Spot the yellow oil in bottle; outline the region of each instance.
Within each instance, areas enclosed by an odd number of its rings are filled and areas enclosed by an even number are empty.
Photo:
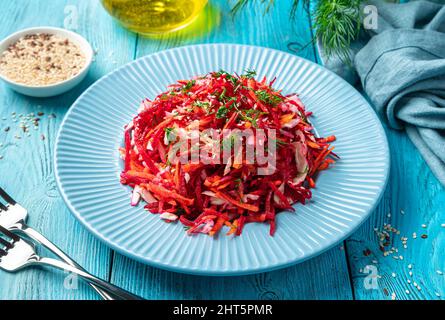
[[[191,23],[199,14],[206,4],[208,0],[101,0],[103,5],[110,14],[118,20],[126,27],[133,31],[146,35],[165,33],[181,29]]]

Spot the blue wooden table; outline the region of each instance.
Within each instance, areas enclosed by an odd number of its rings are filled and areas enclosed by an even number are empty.
[[[287,269],[250,276],[221,278],[201,277],[172,273],[143,265],[114,252],[90,235],[72,216],[59,195],[55,182],[53,164],[54,140],[64,115],[75,99],[92,83],[108,72],[136,58],[164,49],[195,43],[221,42],[250,44],[269,47],[294,53],[319,63],[317,49],[311,45],[299,50],[313,38],[311,23],[306,12],[300,7],[295,22],[289,19],[290,1],[276,1],[275,7],[265,16],[261,6],[246,6],[234,20],[230,15],[230,7],[227,0],[211,0],[199,22],[199,27],[155,39],[143,38],[123,29],[107,15],[98,1],[82,0],[16,0],[0,2],[0,39],[19,29],[33,26],[46,25],[70,28],[86,37],[97,51],[96,61],[86,81],[76,89],[64,95],[49,99],[35,99],[19,95],[0,85],[0,184],[30,211],[30,224],[49,237],[89,271],[148,299],[444,299],[445,290],[445,244],[445,192],[415,148],[403,133],[387,129],[391,150],[391,172],[388,187],[380,204],[367,222],[351,237],[333,249],[311,260]],[[17,274],[10,274],[0,271],[0,299],[96,299],[97,295],[87,286],[72,280],[67,274],[40,269],[30,269]],[[396,227],[391,233],[389,250],[394,246],[394,253],[385,256],[379,249],[379,231]],[[19,126],[22,118],[36,116],[42,112],[39,128],[25,135]]]

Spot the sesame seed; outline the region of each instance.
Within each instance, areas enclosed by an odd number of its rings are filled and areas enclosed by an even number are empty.
[[[437,297],[441,297],[440,293],[436,292],[435,294]]]
[[[395,278],[396,276],[396,274],[394,273],[392,273],[392,277]]]
[[[408,269],[412,269],[412,264],[409,264],[408,267]]]
[[[413,274],[411,270],[409,273],[410,276],[413,276]]]
[[[10,79],[25,84],[38,86],[56,83],[63,81],[77,75],[86,63],[86,58],[78,46],[67,39],[65,40],[54,34],[32,34],[21,38],[0,56],[0,73]],[[66,46],[70,48],[70,52],[66,52]],[[32,37],[40,37],[39,41]],[[22,55],[18,55],[17,52],[22,52]],[[36,49],[36,43],[40,44]],[[55,40],[56,44],[52,44]]]
[[[427,228],[427,225],[426,224],[422,224],[421,227],[423,228]]]
[[[408,294],[409,296],[410,292],[409,290],[405,290],[406,294]]]
[[[408,279],[407,282],[409,284],[411,284],[411,280]]]
[[[396,294],[394,291],[391,295],[391,299],[394,300],[396,300]]]
[[[436,273],[440,275],[443,275],[443,272],[441,270],[437,270]]]
[[[442,226],[440,227],[445,228],[445,223],[444,223],[440,225]]]

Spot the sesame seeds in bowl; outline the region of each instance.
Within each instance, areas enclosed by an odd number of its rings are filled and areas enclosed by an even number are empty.
[[[43,86],[53,84],[64,81],[77,75],[85,65],[86,61],[85,55],[78,45],[66,38],[52,34],[44,33],[38,34],[28,34],[22,37],[16,42],[10,45],[7,50],[0,55],[0,73],[9,79],[18,83],[33,86]]]
[[[93,50],[87,41],[79,35],[67,30],[48,27],[41,27],[28,29],[15,33],[0,43],[0,78],[10,87],[16,91],[23,94],[36,97],[46,97],[58,95],[71,89],[78,84],[85,78],[93,58]]]

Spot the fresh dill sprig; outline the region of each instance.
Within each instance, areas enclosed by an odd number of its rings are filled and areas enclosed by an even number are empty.
[[[333,56],[337,56],[344,62],[350,64],[350,59],[349,50],[351,43],[360,35],[362,16],[360,6],[364,0],[319,0],[316,5],[312,14],[316,38],[320,39],[322,45],[328,58]],[[238,0],[232,9],[234,15],[243,8],[250,2],[254,3],[258,1],[262,4],[267,2],[266,13],[274,3],[274,0]],[[295,18],[300,4],[310,14],[310,0],[293,0],[292,6],[290,14],[291,18]]]
[[[362,17],[360,7],[361,0],[345,0],[327,1],[325,0],[320,2],[314,14],[314,26],[316,29],[316,36],[320,39],[326,54],[329,57],[336,55],[344,62],[350,63],[349,49],[351,44],[360,34]]]
[[[235,4],[231,10],[232,14],[235,14],[242,9],[250,2],[254,2],[258,1],[262,4],[267,3],[266,9],[265,10],[265,14],[268,12],[273,5],[275,0],[237,0]]]

